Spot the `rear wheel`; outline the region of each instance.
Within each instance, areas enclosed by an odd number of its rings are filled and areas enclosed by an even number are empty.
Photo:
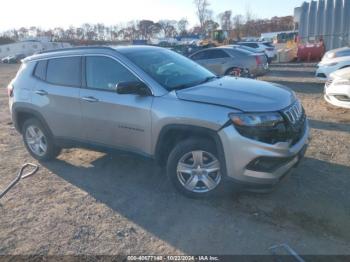
[[[45,161],[50,160],[56,157],[60,152],[60,148],[55,146],[52,138],[49,133],[44,127],[37,119],[32,118],[25,121],[23,125],[22,132],[23,140],[28,151],[34,158],[40,161]]]
[[[231,68],[226,71],[225,75],[229,76],[240,77],[241,75],[242,69],[235,67],[236,68]]]
[[[222,183],[221,163],[220,162],[215,149],[211,142],[199,139],[190,139],[180,143],[170,153],[167,165],[167,173],[170,179],[177,189],[180,192],[190,197],[202,197],[211,194],[219,189]]]

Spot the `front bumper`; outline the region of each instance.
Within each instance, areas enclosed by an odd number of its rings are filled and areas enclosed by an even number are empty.
[[[324,96],[325,99],[328,103],[338,107],[349,109],[350,109],[350,101],[342,101],[336,98],[335,95],[336,94],[329,94],[325,93]],[[340,95],[345,95],[343,94],[337,94]]]
[[[306,124],[305,133],[297,143],[292,146],[285,142],[282,142],[272,145],[246,138],[240,135],[233,126],[229,126],[221,130],[219,133],[222,143],[225,156],[226,172],[228,177],[240,183],[251,185],[256,185],[267,186],[277,184],[292,168],[296,166],[305,153],[308,142],[309,134],[309,127],[307,121]],[[247,168],[247,167],[251,162],[260,157],[277,158],[283,159],[283,164],[278,166],[274,171],[264,172],[253,171]]]

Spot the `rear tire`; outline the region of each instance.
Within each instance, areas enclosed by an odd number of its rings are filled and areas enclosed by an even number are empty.
[[[229,69],[225,72],[226,77],[227,76],[240,77],[240,75],[242,71],[243,70],[237,67],[234,67]]]
[[[176,145],[171,152],[167,162],[167,175],[177,190],[188,197],[195,198],[206,197],[220,190],[223,184],[222,165],[217,154],[216,149],[212,142],[202,139],[188,139]]]
[[[34,118],[30,118],[24,122],[22,129],[22,135],[25,146],[27,150],[31,155],[33,157],[39,161],[46,161],[51,160],[57,157],[60,153],[61,149],[55,145],[52,137],[46,128],[42,124],[40,121]]]

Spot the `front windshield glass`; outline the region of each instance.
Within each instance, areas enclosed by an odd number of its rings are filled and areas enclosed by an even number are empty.
[[[181,55],[169,50],[153,49],[155,50],[146,50],[134,52],[129,52],[124,55],[148,74],[157,82],[168,90],[171,90],[185,88],[197,85],[207,81],[216,77],[215,75],[203,67],[191,60]]]

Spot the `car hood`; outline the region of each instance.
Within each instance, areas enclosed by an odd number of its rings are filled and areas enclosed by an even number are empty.
[[[341,62],[350,63],[350,56],[344,56],[340,57],[336,57],[334,58],[323,59],[318,65],[318,66],[322,66],[332,63],[339,63]]]
[[[205,103],[218,105],[240,110],[246,112],[262,112],[277,111],[285,108],[292,104],[296,100],[294,92],[287,88],[279,85],[261,81],[241,78],[228,77],[225,77],[193,87],[176,91],[177,97],[183,100]]]
[[[330,79],[339,79],[337,78],[343,79],[350,80],[350,67],[346,67],[348,68],[344,68],[336,71],[330,74]]]

